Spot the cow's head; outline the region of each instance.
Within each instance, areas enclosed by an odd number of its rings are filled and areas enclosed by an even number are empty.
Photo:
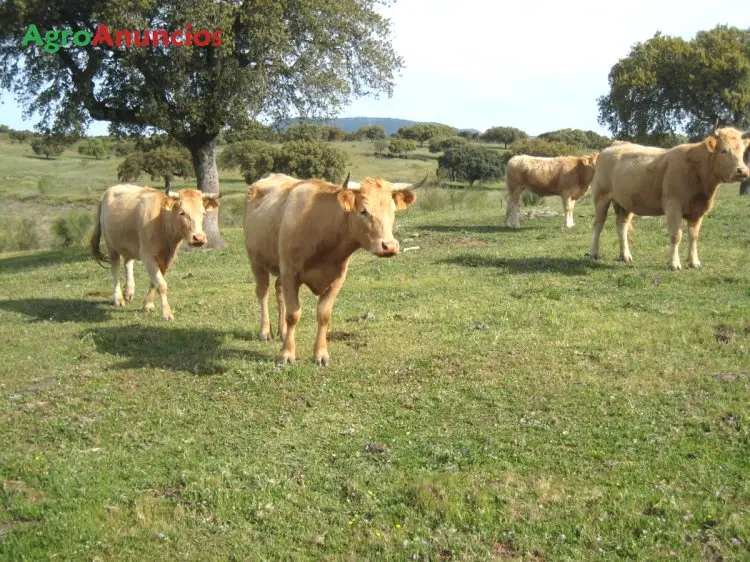
[[[204,245],[207,240],[203,227],[205,213],[219,207],[219,194],[206,194],[194,189],[185,189],[177,192],[167,191],[164,206],[169,213],[169,218],[171,230],[191,246],[199,247]]]
[[[743,132],[731,127],[716,129],[714,134],[704,139],[703,143],[713,156],[713,172],[722,182],[726,183],[744,180],[750,177],[750,170],[744,159],[745,152],[750,144],[750,132]]]
[[[599,156],[599,152],[594,152],[591,154],[586,156],[580,157],[578,164],[579,168],[583,173],[585,180],[585,184],[588,185],[593,178],[597,161]]]
[[[399,242],[394,238],[392,230],[395,219],[395,211],[405,209],[417,199],[413,190],[423,185],[427,177],[417,184],[393,184],[383,179],[366,178],[360,182],[356,188],[348,186],[349,175],[338,194],[338,201],[342,208],[348,213],[351,232],[359,244],[368,251],[379,257],[391,257],[399,254]]]

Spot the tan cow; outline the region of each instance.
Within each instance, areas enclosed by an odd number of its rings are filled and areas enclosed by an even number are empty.
[[[750,134],[729,127],[720,129],[700,142],[679,145],[669,150],[629,143],[608,147],[601,152],[591,188],[595,207],[594,233],[590,255],[592,259],[598,259],[600,234],[606,219],[609,206],[613,204],[617,217],[617,230],[620,243],[620,261],[631,262],[633,258],[629,249],[627,233],[633,215],[650,216],[666,215],[670,240],[670,254],[669,265],[672,270],[682,269],[677,249],[681,240],[681,224],[683,217],[688,223],[689,245],[688,262],[691,267],[701,267],[697,251],[697,242],[703,217],[712,207],[719,184],[737,181],[748,177],[750,172],[742,157],[750,142]]]
[[[113,304],[121,307],[132,300],[135,290],[133,272],[134,260],[141,259],[149,273],[151,285],[145,296],[144,310],[149,311],[154,309],[155,292],[157,288],[161,296],[162,320],[173,320],[174,316],[167,299],[167,286],[164,277],[183,241],[196,247],[206,244],[206,236],[203,230],[204,213],[219,207],[219,195],[205,194],[193,189],[184,189],[177,192],[165,192],[150,188],[131,185],[116,185],[106,190],[96,212],[94,229],[90,242],[91,252],[98,263],[110,265],[113,282]],[[125,295],[121,291],[119,270],[121,258],[124,262],[126,274]],[[100,239],[103,234],[110,256],[104,255],[100,247]]]
[[[245,245],[256,284],[256,294],[260,304],[260,340],[272,339],[268,307],[270,275],[276,276],[276,296],[279,310],[278,323],[279,336],[284,341],[280,361],[294,363],[296,355],[295,329],[300,317],[299,288],[304,283],[319,299],[317,309],[318,330],[314,350],[317,365],[327,365],[329,361],[326,335],[333,303],[345,280],[350,257],[360,247],[379,257],[390,257],[399,254],[399,243],[392,234],[396,210],[404,210],[416,200],[413,190],[421,186],[427,178],[418,184],[392,184],[382,179],[367,178],[359,182],[357,189],[349,188],[348,179],[340,186],[316,179],[300,180],[281,174],[274,174],[255,183],[249,188],[245,203],[244,226]]]
[[[561,197],[565,214],[565,223],[568,228],[575,226],[573,218],[573,211],[576,201],[586,194],[593,176],[599,152],[595,152],[590,155],[581,157],[567,156],[553,158],[518,155],[511,158],[506,168],[507,209],[505,219],[506,226],[521,228],[518,215],[522,193],[526,188],[539,196],[557,195]]]

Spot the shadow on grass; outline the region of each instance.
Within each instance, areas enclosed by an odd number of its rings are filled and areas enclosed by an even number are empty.
[[[42,251],[26,254],[7,257],[0,257],[0,273],[9,272],[16,272],[28,269],[33,269],[50,266],[81,262],[91,259],[93,264],[93,260],[88,252],[83,248],[68,248],[68,249],[48,251]]]
[[[110,319],[110,313],[105,303],[79,299],[31,298],[29,299],[7,300],[0,301],[0,309],[21,313],[34,318],[39,321],[70,322],[102,322]]]
[[[117,369],[159,368],[167,370],[192,373],[198,375],[213,375],[225,373],[227,368],[224,364],[227,359],[241,359],[253,361],[271,361],[275,359],[278,351],[277,346],[269,346],[267,353],[226,348],[223,343],[229,333],[205,328],[180,328],[135,325],[97,328],[86,333],[91,334],[98,352],[123,357],[123,361],[113,367]]]
[[[485,233],[522,233],[524,229],[520,229],[498,225],[420,225],[416,225],[408,228],[418,229],[427,231],[451,233],[462,232]]]
[[[492,267],[505,270],[510,273],[530,273],[543,272],[560,273],[566,275],[586,275],[591,271],[606,269],[612,269],[612,265],[591,260],[587,258],[581,259],[546,258],[501,258],[485,256],[477,254],[462,254],[439,262],[468,267]]]

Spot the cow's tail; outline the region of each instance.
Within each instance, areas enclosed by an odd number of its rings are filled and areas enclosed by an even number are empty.
[[[102,252],[100,244],[102,231],[101,226],[101,201],[97,207],[95,215],[95,222],[90,241],[90,248],[93,257],[99,265],[106,268],[111,262],[110,258]]]

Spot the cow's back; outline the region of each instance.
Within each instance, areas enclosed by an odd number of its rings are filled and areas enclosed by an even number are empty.
[[[630,211],[640,215],[661,214],[661,193],[666,161],[664,156],[668,150],[661,148],[644,146],[632,143],[612,145],[601,151],[597,163],[592,186],[592,195],[608,195],[612,200]]]
[[[559,194],[563,189],[579,187],[585,191],[588,186],[578,186],[581,182],[578,173],[579,157],[540,157],[525,155],[521,155],[512,157],[508,163],[507,182],[512,186],[523,186],[540,196]]]
[[[278,276],[280,259],[279,252],[279,240],[282,221],[288,204],[289,196],[293,186],[300,181],[285,175],[288,180],[271,176],[258,181],[249,188],[246,196],[244,213],[243,226],[246,250],[250,259],[257,262]],[[282,176],[280,173],[274,176]]]
[[[106,190],[102,198],[100,219],[103,234],[109,249],[118,253],[127,259],[139,257],[140,247],[141,230],[144,220],[144,216],[149,214],[147,206],[155,204],[160,194],[157,190],[133,185],[116,185]]]

